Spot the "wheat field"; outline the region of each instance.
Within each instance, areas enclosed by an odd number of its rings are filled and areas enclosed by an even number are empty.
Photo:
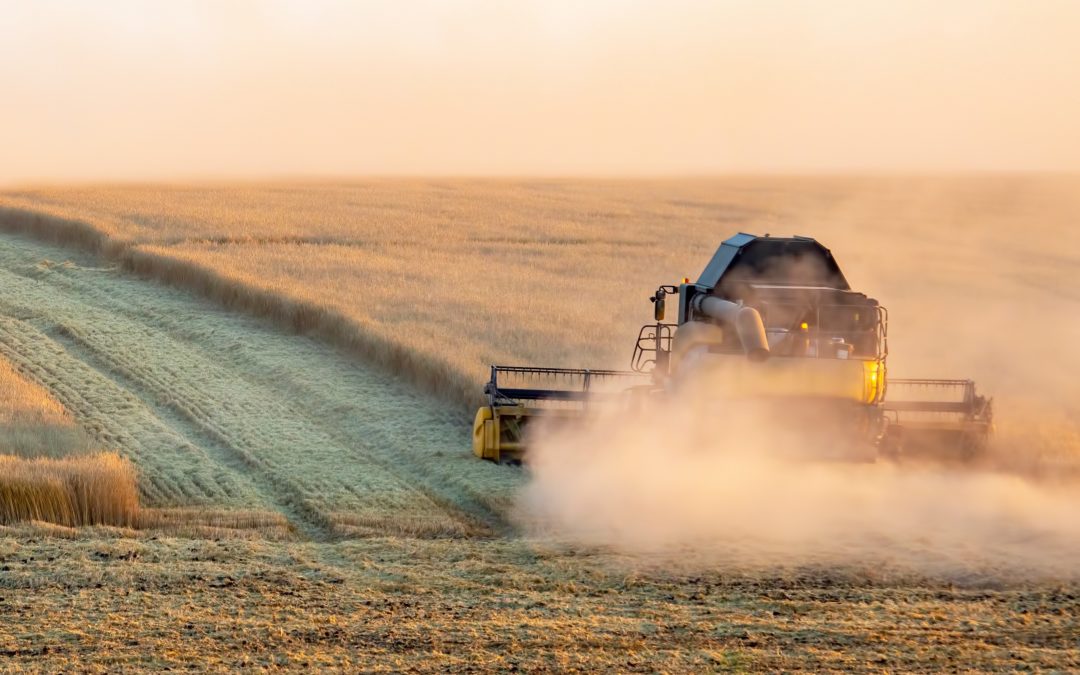
[[[93,453],[90,440],[67,411],[48,390],[17,372],[8,361],[0,357],[0,525],[39,521],[68,527],[94,525],[135,526],[140,516],[135,470],[131,462],[114,453]]]
[[[1016,463],[1066,461],[1080,454],[1080,405],[1075,392],[1079,342],[1080,184],[1073,176],[898,177],[742,178],[654,181],[504,180],[370,180],[341,183],[41,188],[0,193],[0,429],[51,429],[13,452],[48,472],[86,456],[131,469],[127,500],[137,499],[138,518],[114,523],[21,514],[0,526],[3,603],[14,608],[0,620],[0,649],[14,669],[107,671],[126,668],[447,670],[516,669],[556,671],[899,670],[1080,669],[1077,579],[1067,571],[1021,570],[981,555],[913,567],[885,552],[838,565],[807,558],[679,564],[685,550],[651,558],[536,536],[516,521],[517,496],[529,479],[521,470],[477,461],[469,455],[470,415],[491,362],[625,368],[638,327],[652,316],[647,298],[657,285],[695,277],[722,239],[737,231],[814,235],[832,249],[851,283],[890,308],[890,371],[902,376],[974,377],[998,404],[999,451]]]
[[[0,358],[0,453],[25,457],[55,456],[59,457],[82,453],[90,449],[89,439],[77,425],[72,417],[47,389],[31,381],[16,371],[8,361]]]
[[[285,327],[319,332],[388,366],[389,370],[456,401],[474,403],[487,365],[496,362],[626,368],[637,327],[649,320],[648,296],[657,285],[696,276],[721,240],[737,231],[814,235],[831,247],[856,287],[880,298],[900,319],[891,326],[895,367],[915,373],[936,368],[1000,379],[1025,378],[1024,367],[994,374],[1005,344],[957,350],[941,359],[942,343],[985,344],[984,321],[998,321],[1001,314],[1067,315],[1077,296],[1062,281],[1076,265],[1078,201],[1075,176],[918,178],[758,178],[687,181],[375,181],[353,184],[84,188],[17,191],[0,196],[5,226],[85,245],[136,271],[206,293],[231,305],[268,316]],[[948,320],[965,304],[963,321]]]

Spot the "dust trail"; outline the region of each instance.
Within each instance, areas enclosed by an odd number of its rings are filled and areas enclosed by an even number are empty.
[[[704,565],[769,566],[818,563],[863,565],[894,564],[931,574],[976,569],[1025,574],[1072,576],[1080,571],[1080,494],[1064,485],[1051,486],[1000,471],[960,467],[814,461],[829,442],[810,438],[800,429],[788,428],[776,415],[742,405],[680,401],[644,414],[603,414],[579,428],[552,430],[538,434],[530,466],[531,480],[519,503],[521,519],[532,532],[580,545],[609,547],[627,554],[647,556],[667,555],[684,563]]]

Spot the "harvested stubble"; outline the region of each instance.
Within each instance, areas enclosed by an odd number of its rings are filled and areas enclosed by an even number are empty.
[[[2,235],[0,280],[7,289],[0,301],[0,353],[54,391],[104,447],[118,452],[138,465],[140,498],[145,509],[186,509],[159,528],[155,514],[142,514],[144,526],[173,532],[223,528],[205,520],[199,509],[283,513],[301,537],[321,539],[391,533],[409,536],[484,536],[499,528],[498,506],[508,502],[515,476],[492,466],[475,466],[466,453],[468,432],[448,407],[365,364],[349,362],[321,343],[266,330],[266,322],[212,309],[205,301],[121,274],[105,272],[90,258],[72,251],[66,264],[43,266],[42,260],[64,260],[65,251]],[[270,521],[271,537],[288,537],[290,533]]]
[[[139,513],[138,529],[165,532],[170,536],[210,539],[254,538],[270,540],[289,540],[297,538],[294,529],[283,514],[274,511],[195,507],[191,508],[142,508]]]
[[[0,456],[0,523],[7,524],[25,521],[42,521],[71,527],[86,525],[111,525],[129,527],[137,523],[139,512],[138,494],[134,466],[113,452],[66,458],[41,458],[29,459],[12,456]]]
[[[0,524],[39,521],[65,526],[98,525],[132,526],[137,522],[139,505],[135,471],[132,463],[114,453],[85,454],[90,443],[75,424],[71,416],[44,388],[22,376],[6,361],[0,358],[0,445],[8,454],[0,455]]]

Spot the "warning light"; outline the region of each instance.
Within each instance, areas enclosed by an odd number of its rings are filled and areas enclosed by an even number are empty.
[[[804,321],[800,324],[800,328],[803,332],[808,330],[808,323]]]
[[[691,280],[687,277],[683,277],[682,282],[684,284],[688,284],[690,281]]]

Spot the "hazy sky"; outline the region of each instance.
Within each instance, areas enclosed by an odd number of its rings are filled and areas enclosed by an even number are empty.
[[[0,0],[0,182],[410,173],[531,174],[657,174],[747,171],[884,170],[1080,170],[1080,0],[933,0],[781,2],[728,0],[451,0],[313,1]]]

